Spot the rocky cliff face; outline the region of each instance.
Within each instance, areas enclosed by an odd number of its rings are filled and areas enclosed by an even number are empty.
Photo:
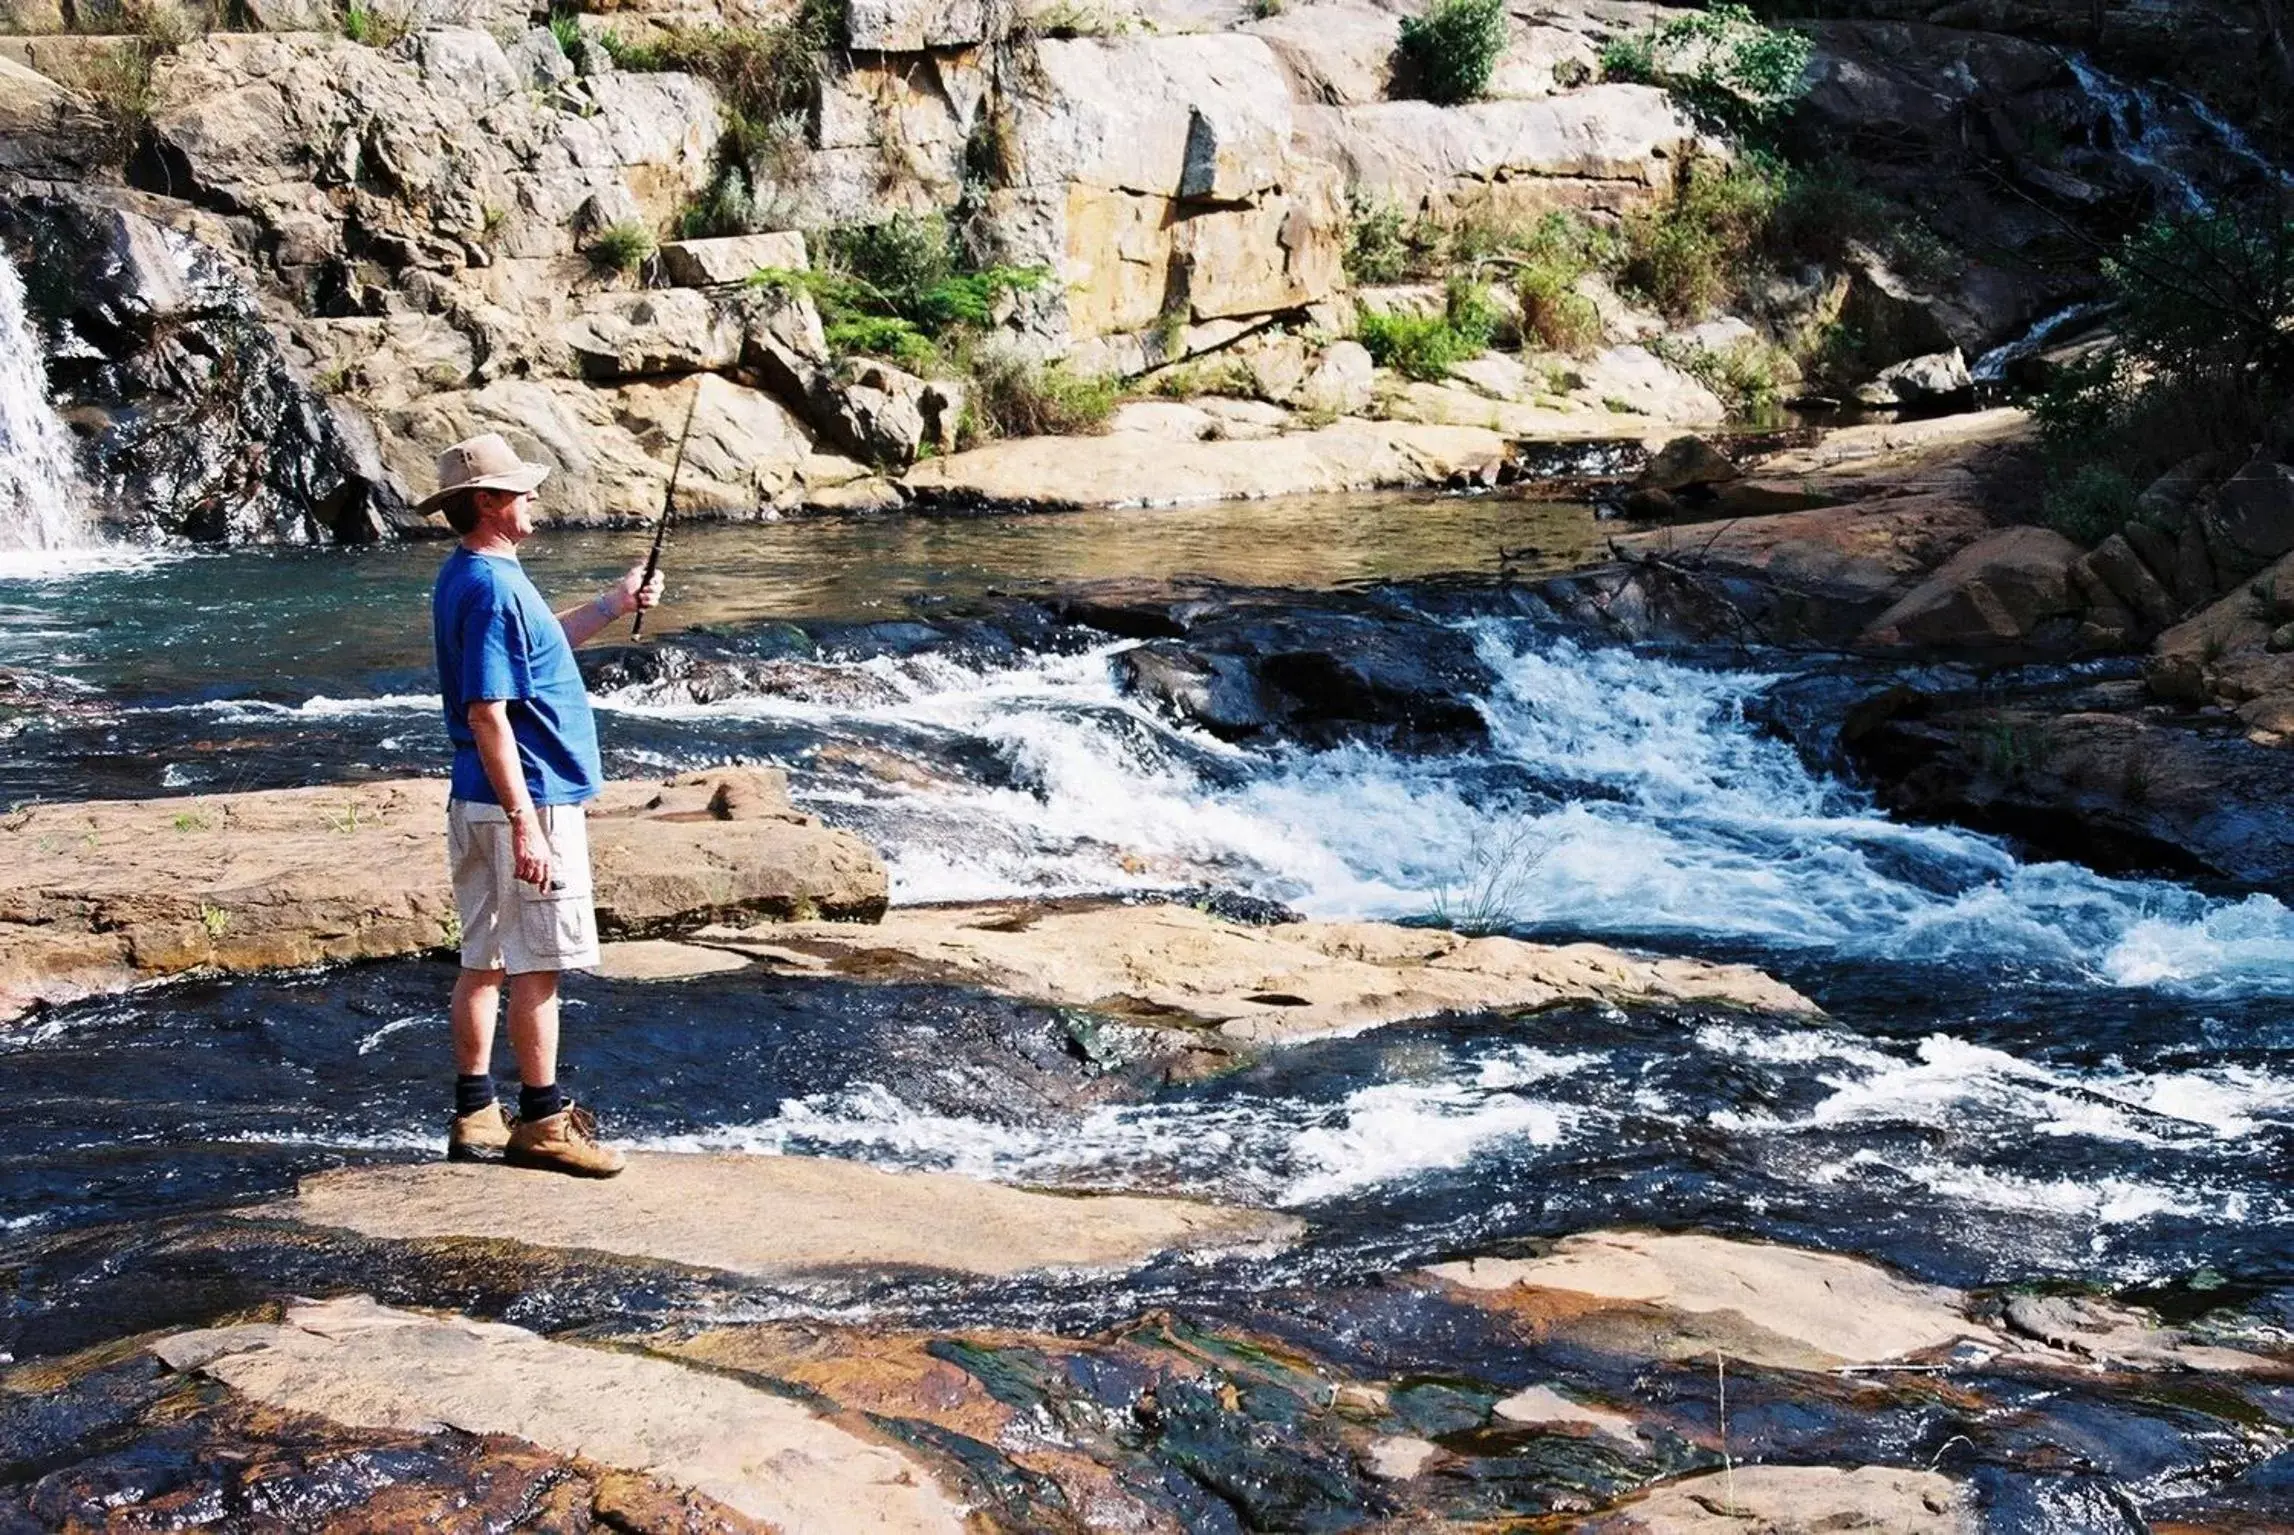
[[[1395,24],[1415,3],[1326,0],[1289,11],[1152,0],[1036,14],[993,0],[862,0],[846,9],[801,112],[760,128],[702,77],[618,68],[599,38],[685,37],[694,26],[780,26],[788,9],[661,0],[544,26],[515,0],[423,0],[386,48],[354,42],[316,7],[264,3],[237,19],[261,30],[182,30],[180,43],[50,33],[120,20],[19,0],[0,61],[0,242],[29,270],[58,388],[115,520],[206,539],[355,540],[387,535],[443,444],[477,430],[502,429],[557,467],[551,510],[577,522],[641,518],[659,504],[684,407],[698,398],[694,453],[677,491],[684,512],[733,517],[901,501],[890,475],[955,437],[962,390],[831,357],[809,298],[746,287],[750,271],[803,264],[798,232],[905,212],[946,215],[981,258],[1050,274],[999,303],[988,341],[1016,356],[1124,378],[1215,352],[1272,405],[1536,434],[1575,409],[1631,433],[1636,419],[1708,420],[1721,402],[1637,346],[1447,382],[1322,388],[1323,348],[1353,324],[1345,250],[1359,205],[1443,221],[1569,210],[1607,221],[1671,197],[1688,160],[1725,151],[1662,89],[1596,81],[1601,45],[1665,14],[1658,6],[1595,0],[1518,11],[1486,99],[1451,107],[1395,98]],[[2065,252],[2066,228],[2109,228],[2158,198],[2158,157],[2105,141],[2114,111],[2054,45],[1941,26],[1920,18],[1822,23],[1805,132],[1846,147],[1969,255],[1921,282],[1877,254],[1781,279],[1754,317],[1774,327],[1839,323],[1906,353],[1994,345],[2089,281],[2091,255]],[[730,169],[769,236],[674,245],[658,260],[643,249],[722,187]],[[1605,302],[1605,342],[1636,342],[1662,326]],[[608,235],[624,241],[619,265],[595,259]]]

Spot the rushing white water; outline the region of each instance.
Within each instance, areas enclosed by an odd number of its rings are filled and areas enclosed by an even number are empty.
[[[2002,381],[2010,362],[2037,352],[2054,336],[2075,322],[2100,313],[2103,306],[2092,303],[2081,303],[2066,307],[2042,318],[2020,336],[1982,354],[1970,367],[1971,378],[1980,383]]]
[[[1413,759],[1365,747],[1253,753],[1175,726],[1119,691],[1105,650],[979,671],[945,658],[857,662],[893,699],[846,706],[773,697],[667,708],[609,699],[607,707],[657,717],[801,724],[809,736],[856,740],[900,771],[859,781],[823,771],[837,747],[796,760],[798,792],[828,817],[858,827],[888,853],[897,899],[914,902],[1216,882],[1286,901],[1314,915],[1404,917],[1436,911],[1502,925],[1661,942],[1733,941],[1875,961],[1983,966],[2033,980],[2230,996],[2294,991],[2294,913],[2269,896],[2220,901],[2169,882],[2108,878],[2070,864],[2020,862],[2002,842],[1958,829],[1893,823],[1860,792],[1810,772],[1793,749],[1746,722],[1745,703],[1772,678],[1689,667],[1621,649],[1593,649],[1485,623],[1476,640],[1499,681],[1483,704],[1492,746],[1470,755]],[[951,767],[986,752],[992,771]]]
[[[23,284],[13,262],[0,250],[0,574],[25,574],[49,563],[43,557],[82,548],[91,542],[82,490],[77,481],[73,445],[68,431],[49,403],[42,347],[26,313]]]
[[[2282,186],[2294,184],[2287,172],[2268,160],[2237,127],[2189,92],[2155,89],[2124,81],[2099,68],[2081,53],[2063,55],[2084,93],[2097,105],[2111,129],[2112,149],[2137,166],[2190,213],[2211,212],[2215,199],[2193,178],[2183,160],[2204,138],[2213,150],[2245,163],[2252,171]]]

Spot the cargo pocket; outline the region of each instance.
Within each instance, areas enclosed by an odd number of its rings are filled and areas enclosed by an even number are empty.
[[[594,909],[589,890],[538,891],[522,883],[518,886],[522,943],[533,960],[550,968],[566,968],[565,964],[550,962],[582,957],[593,951],[596,944]]]

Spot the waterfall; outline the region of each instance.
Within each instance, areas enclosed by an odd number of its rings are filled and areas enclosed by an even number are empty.
[[[0,552],[44,552],[80,547],[92,541],[70,433],[49,404],[42,347],[26,313],[24,287],[13,262],[0,251]]]

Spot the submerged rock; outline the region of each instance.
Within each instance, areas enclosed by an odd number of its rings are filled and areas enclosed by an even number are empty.
[[[243,971],[414,953],[451,947],[457,939],[444,850],[446,783],[424,780],[156,800],[32,806],[0,829],[0,1019],[34,1006],[190,971]],[[591,808],[591,845],[601,932],[641,937],[680,923],[739,913],[876,915],[886,899],[886,873],[873,850],[789,807],[783,775],[759,769],[725,769],[654,784],[617,783]]]
[[[882,979],[947,978],[1024,998],[1208,1026],[1238,1043],[1269,1045],[1354,1032],[1443,1012],[1531,1010],[1573,1001],[1707,1005],[1814,1017],[1818,1010],[1796,992],[1751,968],[1675,958],[1642,960],[1592,943],[1555,946],[1366,922],[1246,926],[1178,906],[1107,905],[898,908],[867,930],[823,923],[746,930],[709,930],[709,941],[757,955],[792,970]]]

